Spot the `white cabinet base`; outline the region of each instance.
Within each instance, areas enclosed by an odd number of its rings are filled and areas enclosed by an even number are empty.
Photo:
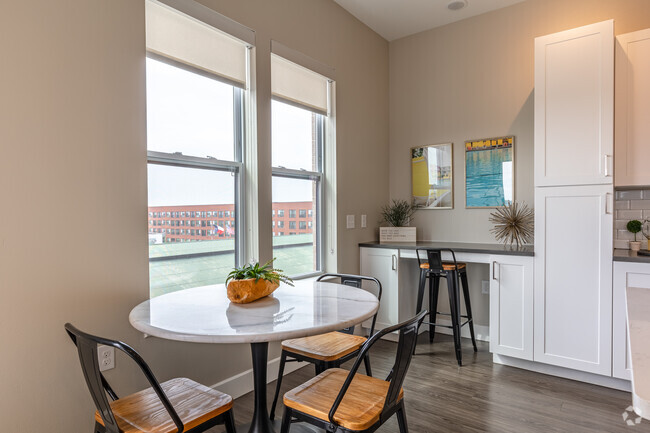
[[[533,340],[534,336],[533,323],[534,310],[533,305],[533,273],[534,257],[498,256],[491,256],[490,277],[490,352],[497,354],[505,355],[533,361]]]
[[[612,366],[612,372],[614,377],[631,380],[631,364],[629,354],[629,350],[627,326],[627,314],[626,297],[625,292],[627,287],[637,287],[650,289],[650,263],[614,262],[613,299],[613,311]]]
[[[632,391],[630,381],[610,377],[556,366],[542,363],[536,362],[495,354],[494,353],[493,358],[494,363],[523,369],[549,375],[593,384],[628,392]]]

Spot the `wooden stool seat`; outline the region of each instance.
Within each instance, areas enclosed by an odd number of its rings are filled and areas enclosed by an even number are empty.
[[[212,389],[186,378],[175,378],[161,384],[162,388],[179,415],[187,431],[211,419],[216,417],[232,408],[232,400],[231,396]],[[109,403],[121,432],[128,433],[170,433],[179,431],[153,389],[149,388]],[[97,411],[94,418],[99,424],[104,425],[100,415]]]
[[[451,271],[456,269],[456,268],[453,262],[443,262],[442,264],[443,270],[447,271]],[[465,269],[467,265],[466,263],[458,262],[457,263],[458,269]],[[429,264],[427,263],[423,263],[419,265],[421,269],[429,269]]]
[[[282,350],[320,360],[325,361],[334,361],[358,350],[368,340],[362,336],[348,334],[340,332],[330,332],[330,333],[282,341]]]
[[[367,429],[376,423],[381,415],[389,388],[390,382],[356,373],[334,416],[334,420],[341,426],[347,429],[359,431]],[[325,371],[307,382],[284,394],[283,402],[286,406],[324,421],[328,421],[328,414],[348,375],[348,371],[336,367]],[[403,399],[403,389],[399,391],[398,402]]]

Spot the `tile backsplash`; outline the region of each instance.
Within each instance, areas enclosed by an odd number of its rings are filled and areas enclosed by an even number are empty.
[[[635,219],[642,222],[646,218],[650,218],[650,189],[637,190],[624,190],[616,191],[615,200],[615,205],[616,213],[614,223],[614,248],[619,249],[629,249],[629,241],[634,239],[634,235],[626,230],[626,226],[628,221]],[[637,240],[642,242],[642,248],[647,248],[645,244],[646,240],[642,233],[637,233]]]

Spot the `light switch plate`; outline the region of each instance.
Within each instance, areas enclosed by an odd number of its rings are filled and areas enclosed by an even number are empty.
[[[346,218],[346,228],[349,229],[354,229],[355,227],[355,216],[353,215],[347,215]]]
[[[489,281],[487,280],[483,280],[481,281],[482,285],[482,294],[489,294]]]
[[[361,228],[366,228],[367,226],[367,215],[363,214],[361,216]]]

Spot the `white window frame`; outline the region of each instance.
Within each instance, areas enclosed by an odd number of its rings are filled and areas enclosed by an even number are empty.
[[[212,27],[237,39],[247,46],[246,59],[247,76],[244,88],[234,86],[233,98],[234,104],[233,111],[235,128],[234,135],[234,161],[226,161],[208,157],[204,158],[156,151],[147,151],[147,163],[189,168],[213,170],[234,173],[235,242],[235,267],[246,262],[245,257],[251,250],[244,230],[247,213],[246,208],[250,205],[247,199],[248,194],[245,172],[246,150],[250,148],[255,132],[252,126],[254,110],[251,92],[255,85],[254,63],[255,47],[255,33],[250,29],[193,0],[156,0],[156,1]],[[148,51],[146,56],[151,58],[205,77],[231,85],[231,81],[211,73]]]

